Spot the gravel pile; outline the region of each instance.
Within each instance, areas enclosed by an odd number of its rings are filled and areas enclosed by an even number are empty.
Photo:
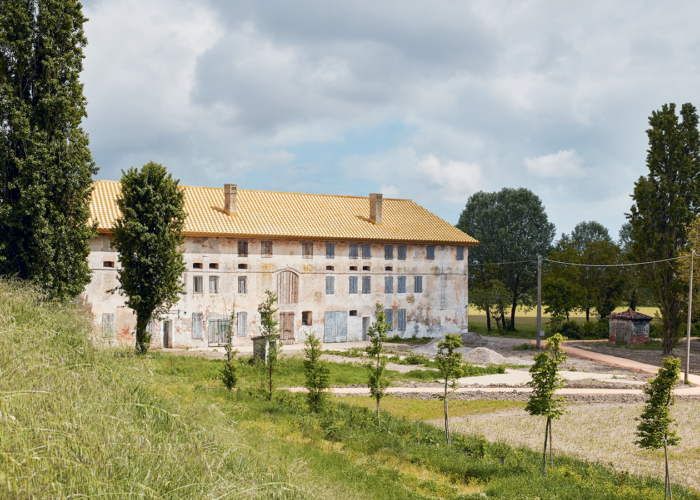
[[[478,347],[473,349],[464,356],[464,360],[472,363],[493,364],[503,364],[507,362],[506,358],[500,354],[490,349],[483,347]]]
[[[413,349],[413,353],[418,354],[430,356],[435,356],[438,352],[438,342],[444,341],[444,337],[440,337],[432,340],[427,344]],[[466,347],[457,351],[465,354],[471,351],[473,348]]]

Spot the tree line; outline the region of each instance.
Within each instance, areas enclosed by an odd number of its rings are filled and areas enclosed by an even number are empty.
[[[548,218],[540,198],[530,190],[506,188],[494,193],[478,192],[469,198],[456,226],[481,242],[469,251],[469,303],[486,312],[487,328],[516,330],[516,309],[535,307],[537,296],[537,255],[544,255],[542,294],[545,311],[559,321],[574,312],[585,312],[587,323],[594,313],[598,320],[604,320],[617,306],[626,305],[634,310],[640,304],[657,306],[661,315],[663,354],[669,354],[681,335],[688,302],[688,262],[681,258],[700,248],[700,140],[697,109],[687,102],[676,115],[676,104],[665,104],[649,117],[647,164],[648,174],[639,178],[633,187],[631,207],[617,240],[613,239],[606,228],[595,221],[585,221],[578,224],[570,234],[564,234],[555,242],[555,228]],[[654,262],[646,265],[630,266],[640,262]]]

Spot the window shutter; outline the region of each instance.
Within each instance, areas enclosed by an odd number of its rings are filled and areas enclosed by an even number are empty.
[[[405,308],[403,309],[398,309],[398,331],[406,332],[406,310]]]
[[[247,337],[247,312],[241,312],[237,314],[237,319],[238,323],[237,328],[237,337]]]
[[[349,279],[349,293],[352,294],[357,294],[358,292],[358,277],[356,276],[351,276]]]
[[[435,256],[435,246],[430,245],[432,246],[427,246],[427,260],[434,260]]]
[[[386,320],[389,325],[389,330],[393,332],[393,310],[391,309],[385,309]]]
[[[362,292],[363,294],[367,294],[371,293],[371,277],[369,276],[363,276],[362,279]]]
[[[459,246],[457,247],[456,248],[456,260],[460,261],[464,260],[464,248],[463,246]]]
[[[406,260],[406,246],[404,245],[399,245],[398,248],[398,260]]]
[[[349,258],[352,259],[357,259],[358,257],[358,245],[356,244],[350,244],[349,247]]]
[[[367,244],[363,244],[362,247],[362,258],[365,259],[370,259],[371,257],[371,245]]]
[[[197,339],[203,339],[203,313],[192,313],[192,338]]]
[[[422,293],[423,289],[422,284],[422,276],[416,276],[414,279],[414,293]]]
[[[388,293],[393,293],[393,277],[385,277],[385,293],[390,294]]]
[[[400,293],[406,293],[406,277],[404,276],[399,276],[398,279],[398,288],[397,292]]]
[[[393,260],[393,245],[385,245],[385,260]]]
[[[111,335],[115,333],[114,324],[114,313],[102,313],[102,330],[103,334]]]
[[[334,259],[334,255],[335,245],[334,243],[327,243],[326,246],[326,258],[329,259]]]
[[[330,276],[326,277],[326,294],[334,294],[334,277]]]

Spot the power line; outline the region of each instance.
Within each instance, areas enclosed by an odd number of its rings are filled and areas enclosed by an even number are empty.
[[[506,265],[522,263],[535,263],[536,265],[536,260],[523,260],[519,261],[504,262],[492,263],[488,262],[480,263],[471,263],[470,265],[474,266],[475,265]]]
[[[690,255],[672,258],[652,261],[645,262],[631,263],[615,264],[603,265],[589,264],[566,262],[552,260],[547,258],[543,258],[543,262],[544,261],[565,265],[569,265],[583,267],[622,267],[644,265],[665,262],[673,261],[681,259],[689,258]]]

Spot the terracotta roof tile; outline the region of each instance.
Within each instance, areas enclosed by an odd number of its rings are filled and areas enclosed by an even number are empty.
[[[228,215],[223,212],[224,198],[223,188],[181,186],[185,191],[185,209],[188,214],[185,224],[186,235],[266,237],[273,238],[381,241],[478,245],[476,240],[410,200],[383,198],[383,224],[375,224],[369,220],[369,198],[359,197],[247,190],[238,189],[237,194],[237,215]],[[116,201],[120,191],[120,183],[112,181],[96,181],[90,205],[91,220],[97,222],[99,232],[109,232],[119,214]]]
[[[645,320],[652,321],[653,317],[645,314],[634,311],[631,308],[626,311],[609,315],[606,319],[627,320]]]

